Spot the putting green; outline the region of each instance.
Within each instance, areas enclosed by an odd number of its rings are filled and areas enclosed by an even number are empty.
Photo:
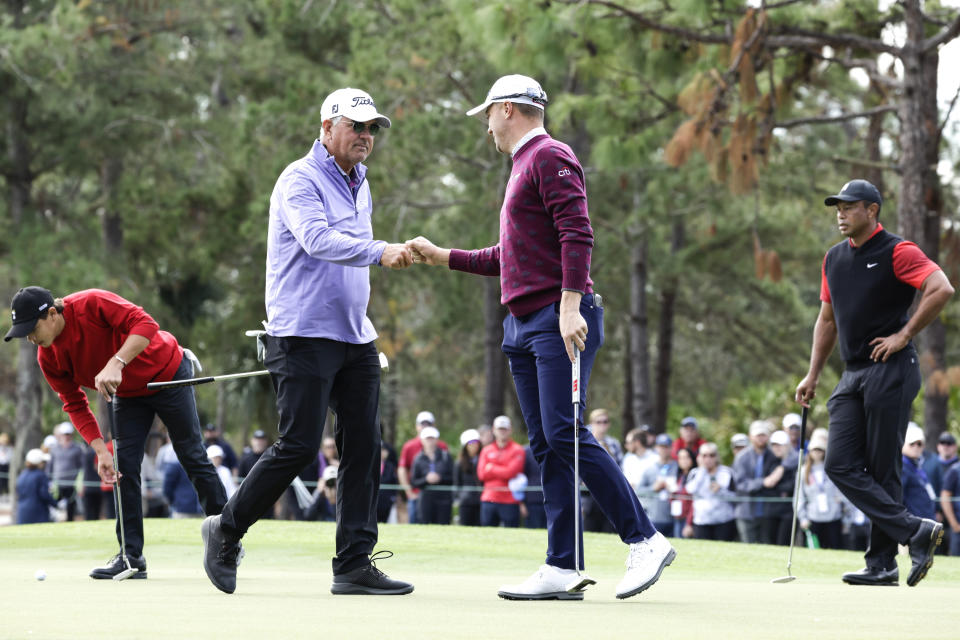
[[[389,574],[416,584],[413,595],[389,597],[333,596],[329,591],[334,540],[333,524],[263,521],[254,526],[243,542],[248,553],[239,571],[237,593],[222,594],[209,583],[201,567],[200,520],[151,520],[146,521],[148,580],[91,581],[87,571],[115,553],[112,521],[0,527],[0,638],[223,638],[228,639],[315,638],[335,634],[342,638],[480,638],[501,639],[630,638],[735,638],[739,640],[801,638],[957,638],[960,625],[960,559],[938,557],[930,574],[916,589],[904,586],[910,560],[901,555],[901,588],[853,587],[840,583],[840,573],[863,566],[860,553],[795,549],[792,572],[799,579],[786,584],[771,584],[771,579],[786,575],[787,548],[781,547],[677,540],[678,558],[651,590],[622,602],[613,597],[622,574],[626,548],[614,535],[586,534],[585,545],[589,575],[598,581],[582,602],[507,602],[496,597],[499,584],[521,581],[542,563],[546,539],[543,531],[400,525],[382,525],[379,548],[393,550],[397,556],[378,565]],[[47,571],[45,582],[33,578],[38,568]]]

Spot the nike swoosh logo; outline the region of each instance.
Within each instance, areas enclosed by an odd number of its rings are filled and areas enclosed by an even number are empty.
[[[869,269],[871,269],[878,265],[878,263],[867,263],[866,267]]]

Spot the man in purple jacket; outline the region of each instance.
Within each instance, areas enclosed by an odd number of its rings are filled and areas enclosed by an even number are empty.
[[[467,113],[484,115],[498,152],[512,154],[513,165],[500,214],[500,237],[497,245],[476,251],[438,248],[423,237],[408,242],[415,260],[481,275],[501,277],[502,301],[511,312],[504,321],[503,350],[508,357],[533,452],[540,468],[548,530],[547,562],[524,583],[502,587],[498,594],[504,599],[531,600],[547,599],[582,600],[583,586],[575,568],[583,566],[583,557],[574,558],[573,408],[570,397],[571,369],[575,349],[582,351],[580,406],[585,406],[586,390],[593,361],[603,341],[603,309],[600,297],[593,293],[589,270],[593,241],[582,168],[570,147],[551,138],[542,126],[547,95],[533,78],[510,74],[496,81],[482,104]],[[618,599],[633,596],[653,585],[677,554],[666,539],[652,525],[618,465],[587,429],[579,428],[580,472],[594,499],[629,548],[626,574],[616,589]]]
[[[370,291],[368,269],[371,264],[403,269],[412,263],[411,251],[403,245],[373,240],[371,194],[363,161],[370,155],[378,131],[391,125],[389,118],[378,113],[373,99],[363,91],[346,87],[330,94],[321,105],[322,136],[305,156],[289,165],[279,177],[271,197],[267,253],[266,288],[267,329],[265,362],[278,397],[279,439],[264,452],[219,516],[207,518],[202,525],[205,572],[218,589],[231,594],[236,588],[236,561],[241,536],[274,504],[302,468],[316,459],[328,407],[336,413],[335,440],[341,455],[338,475],[336,553],[333,563],[332,593],[382,595],[411,593],[413,585],[391,579],[375,567],[371,556],[378,537],[376,510],[379,487],[381,437],[377,416],[381,367],[374,341],[377,335],[366,313]]]

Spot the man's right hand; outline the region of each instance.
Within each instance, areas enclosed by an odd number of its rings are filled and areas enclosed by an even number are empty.
[[[413,262],[413,256],[410,250],[403,244],[396,243],[394,244],[387,244],[382,254],[380,261],[380,265],[394,269],[401,269],[409,267]]]
[[[808,373],[798,385],[795,394],[796,401],[803,406],[809,408],[809,403],[815,396],[817,383],[818,381],[816,377]]]
[[[115,465],[114,457],[107,448],[102,438],[99,438],[90,443],[97,456],[97,471],[103,483],[112,484],[116,482],[118,475]]]
[[[438,247],[424,237],[420,236],[406,242],[406,246],[411,250],[415,262],[422,263],[432,266],[445,266],[449,264],[449,260],[450,250]]]

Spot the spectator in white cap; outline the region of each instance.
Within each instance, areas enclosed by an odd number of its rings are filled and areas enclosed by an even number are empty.
[[[407,246],[374,239],[372,194],[365,162],[381,130],[392,126],[389,118],[379,112],[371,94],[355,88],[343,88],[330,93],[320,106],[321,134],[306,155],[286,166],[271,193],[266,255],[266,329],[264,362],[276,391],[280,437],[263,454],[218,518],[206,519],[201,531],[205,542],[204,569],[215,587],[230,594],[235,590],[240,540],[254,523],[273,505],[303,468],[316,460],[328,410],[335,412],[334,435],[340,451],[338,504],[332,594],[398,595],[412,592],[413,585],[388,578],[370,560],[378,540],[377,513],[381,455],[379,412],[380,366],[374,326],[367,315],[370,297],[369,266],[405,268],[413,262]]]
[[[733,469],[737,496],[749,499],[738,502],[735,509],[739,537],[742,542],[753,543],[773,544],[776,537],[777,519],[770,516],[770,498],[775,497],[774,485],[782,479],[783,471],[780,462],[768,446],[772,425],[768,420],[756,420],[749,426],[749,437],[751,446],[743,450],[734,460]]]
[[[435,427],[436,421],[433,413],[425,410],[418,413],[415,420],[416,435],[405,442],[401,449],[397,470],[399,482],[404,491],[407,503],[408,522],[413,525],[419,522],[417,501],[421,492],[419,488],[412,486],[411,479],[412,469],[415,458],[421,452],[423,445],[420,435],[425,427]],[[440,440],[437,445],[444,450],[448,449],[446,443]]]
[[[225,452],[221,446],[215,444],[207,447],[206,451],[208,457],[216,469],[219,478],[224,487],[228,499],[236,492],[237,486],[230,469],[224,463]]]
[[[730,440],[731,449],[734,460],[736,459],[737,455],[747,447],[750,443],[749,437],[744,433],[735,433]]]
[[[911,514],[921,518],[933,519],[936,514],[936,494],[922,465],[925,440],[925,431],[914,422],[909,422],[906,431],[904,443],[902,447],[902,472],[901,479],[903,490],[903,504]]]
[[[481,448],[480,435],[478,429],[467,429],[460,436],[461,449],[454,470],[454,484],[457,489],[459,524],[466,526],[480,526],[480,483],[477,477],[477,465]]]
[[[20,473],[16,482],[17,508],[16,524],[26,524],[50,522],[50,508],[56,507],[56,500],[49,494],[49,479],[43,468],[45,464],[50,458],[48,454],[39,449],[31,449],[26,453],[24,468]]]
[[[766,485],[774,491],[774,497],[780,499],[768,503],[767,515],[775,520],[773,544],[785,545],[789,544],[793,515],[792,498],[794,491],[799,455],[791,449],[789,434],[782,430],[777,430],[770,435],[770,448],[779,461],[776,480],[769,478]]]
[[[439,447],[439,432],[434,426],[424,426],[420,432],[422,450],[414,460],[411,472],[411,484],[422,491],[417,501],[418,512],[417,521],[421,524],[450,524],[452,513],[452,494],[451,489],[454,479],[454,462],[447,450]]]
[[[52,482],[54,497],[62,504],[66,504],[66,521],[73,521],[76,515],[78,502],[76,489],[77,479],[83,467],[83,450],[79,444],[75,442],[73,436],[75,430],[71,422],[62,422],[53,429],[56,441],[49,449],[50,460],[46,470]]]
[[[824,462],[826,454],[828,438],[826,432],[818,430],[810,438],[808,450],[801,473],[797,517],[800,527],[816,537],[819,548],[832,549],[843,549],[843,513],[846,502],[839,490],[825,473]]]
[[[652,586],[677,553],[650,522],[622,471],[588,430],[570,430],[575,418],[570,396],[570,366],[579,356],[579,407],[586,408],[590,373],[603,339],[603,301],[593,288],[590,270],[594,242],[583,169],[571,147],[551,137],[543,126],[548,95],[534,78],[513,74],[497,79],[480,105],[470,110],[467,115],[483,115],[487,132],[499,152],[512,155],[512,167],[501,210],[499,243],[473,251],[440,248],[422,236],[407,242],[417,261],[483,276],[499,277],[503,303],[507,308],[502,349],[507,357],[533,453],[541,471],[548,539],[546,561],[523,583],[504,586],[497,595],[508,600],[581,599],[588,581],[577,573],[583,562],[574,515],[580,506],[568,496],[579,489],[574,480],[574,449],[578,451],[579,471],[592,496],[628,548],[627,571],[616,590],[617,598],[629,598]],[[482,450],[480,472],[483,479],[483,454],[495,443]],[[581,441],[574,446],[574,432]]]

